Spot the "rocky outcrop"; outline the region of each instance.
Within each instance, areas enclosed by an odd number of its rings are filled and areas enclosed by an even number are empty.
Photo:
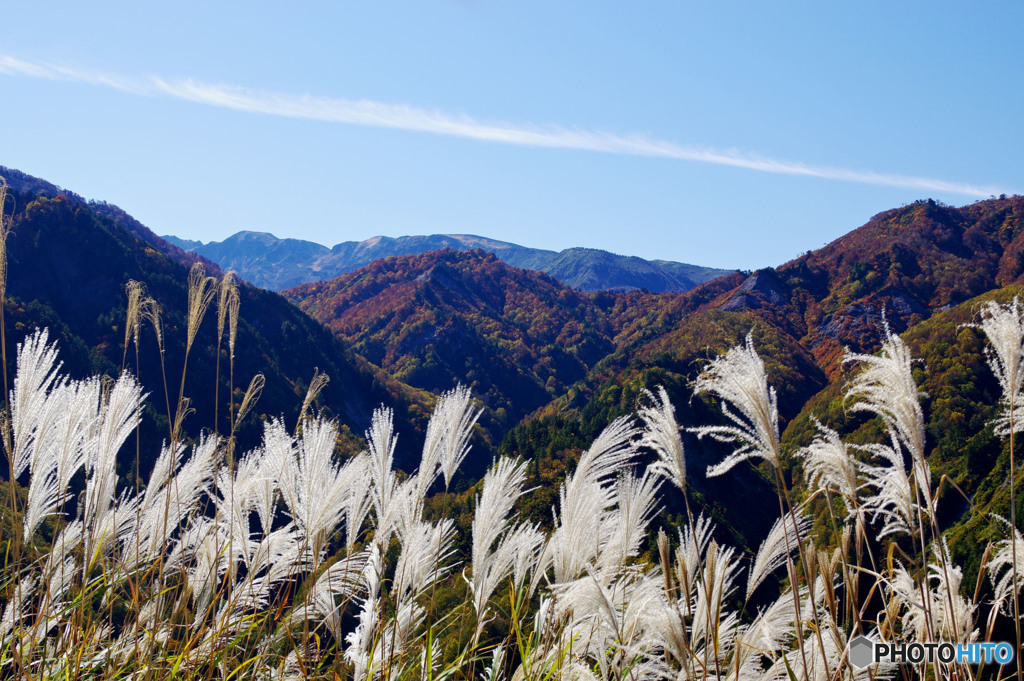
[[[747,278],[721,307],[722,310],[735,311],[746,309],[759,309],[765,304],[781,306],[789,302],[790,297],[786,285],[779,280],[773,269],[766,269],[754,273]]]

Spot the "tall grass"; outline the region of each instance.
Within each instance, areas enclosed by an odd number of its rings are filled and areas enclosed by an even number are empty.
[[[986,563],[992,589],[964,584],[935,519],[937,498],[925,453],[923,415],[907,346],[891,335],[878,356],[849,356],[858,366],[847,396],[851,409],[879,417],[887,440],[854,447],[820,423],[818,439],[800,452],[809,492],[800,502],[786,483],[775,396],[751,339],[708,363],[694,387],[719,402],[727,423],[692,427],[694,433],[734,446],[707,474],[723,475],[747,461],[763,461],[775,477],[779,505],[775,524],[754,556],[724,542],[710,519],[689,509],[686,450],[666,392],[648,393],[635,418],[619,418],[600,434],[561,483],[549,530],[517,517],[517,503],[528,494],[523,458],[497,459],[476,488],[470,536],[460,541],[453,518],[427,519],[426,496],[449,483],[469,451],[478,412],[464,387],[443,395],[426,430],[420,468],[408,475],[396,472],[394,414],[385,407],[374,412],[363,452],[344,458],[336,452],[340,426],[316,411],[315,398],[327,378],[314,376],[294,429],[276,417],[265,419],[260,446],[235,456],[233,433],[258,400],[263,377],[255,377],[223,435],[210,431],[188,446],[178,434],[187,408],[183,377],[172,430],[144,487],[125,485],[116,477],[115,457],[128,445],[141,417],[145,392],[127,368],[115,381],[73,380],[62,373],[55,344],[40,329],[18,346],[6,445],[12,479],[22,482],[25,508],[7,511],[17,524],[1,577],[0,674],[10,678],[197,679],[744,679],[1009,678],[1020,671],[957,664],[856,669],[848,662],[848,641],[860,633],[881,641],[970,641],[991,639],[996,619],[1009,618],[1016,624],[1024,541],[1014,519],[992,521],[1006,536]],[[1019,361],[1021,336],[1001,332],[1021,318],[1018,304],[985,307],[979,327],[993,341],[993,369],[1010,394],[997,427],[1011,439],[1017,428],[1020,384],[1006,368]],[[237,294],[194,270],[190,287],[187,351],[217,287],[223,292],[218,336],[229,326],[229,356],[234,357]],[[683,493],[688,517],[672,538],[660,531],[654,556],[644,553],[664,495]],[[833,518],[837,541],[829,546],[811,539],[809,514],[817,497],[840,497],[847,516]],[[140,286],[129,287],[127,340],[139,345],[139,324],[154,307]],[[438,608],[437,590],[463,595]],[[655,465],[639,467],[642,451],[654,455]]]

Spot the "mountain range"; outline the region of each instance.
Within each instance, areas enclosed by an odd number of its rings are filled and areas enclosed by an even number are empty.
[[[986,489],[985,503],[1004,504],[998,482],[1006,474],[997,464],[999,443],[985,427],[999,395],[985,364],[978,335],[963,328],[976,314],[980,299],[1008,300],[1019,291],[1024,271],[1024,196],[978,202],[960,209],[927,200],[885,212],[840,239],[775,268],[723,276],[684,293],[581,293],[541,274],[507,266],[489,253],[446,250],[385,259],[333,280],[302,285],[283,293],[370,362],[415,387],[434,391],[454,380],[469,380],[475,391],[510,426],[498,451],[534,458],[534,484],[550,490],[573,455],[614,418],[632,412],[648,390],[664,385],[672,398],[681,424],[722,422],[720,413],[702,400],[692,398],[691,385],[706,360],[751,336],[777,389],[785,443],[790,450],[808,443],[813,433],[812,413],[844,434],[869,442],[872,426],[845,412],[842,397],[849,369],[842,361],[845,351],[873,353],[887,332],[906,333],[914,353],[926,358],[920,369],[930,394],[943,396],[927,404],[934,470],[945,472],[969,495]],[[719,507],[727,523],[749,538],[768,530],[739,507],[720,504],[738,493],[750,504],[772,501],[770,484],[742,473],[726,481],[705,478],[703,464],[721,456],[718,447],[687,437],[692,488],[705,504]],[[556,500],[539,495],[537,514]]]
[[[218,264],[226,270],[230,269],[257,286],[278,291],[316,280],[328,280],[355,270],[383,257],[413,255],[444,248],[459,250],[481,249],[493,253],[503,262],[516,267],[544,272],[566,285],[585,291],[609,290],[624,291],[641,289],[653,292],[685,291],[730,271],[662,260],[649,261],[638,257],[617,255],[603,250],[584,248],[570,248],[559,252],[533,248],[479,236],[446,234],[425,236],[375,237],[360,242],[350,241],[340,243],[330,248],[314,242],[295,239],[281,239],[264,232],[241,231],[220,242],[203,242],[168,236],[161,237],[184,250],[196,253]]]
[[[775,268],[721,276],[685,292],[585,292],[552,276],[506,263],[491,249],[452,248],[381,258],[342,276],[290,288],[281,295],[244,285],[234,390],[221,372],[219,393],[240,400],[240,388],[259,370],[268,378],[257,414],[294,419],[306,387],[317,368],[333,378],[318,404],[346,424],[348,445],[355,448],[374,408],[382,402],[396,409],[405,465],[415,466],[417,435],[435,394],[462,381],[486,409],[473,454],[477,471],[496,453],[518,453],[530,459],[531,485],[539,488],[522,511],[537,521],[549,520],[557,482],[592,438],[614,418],[634,411],[648,389],[667,388],[681,425],[725,423],[717,405],[692,394],[692,382],[707,360],[750,336],[778,393],[784,451],[791,452],[814,436],[812,414],[853,442],[877,442],[879,425],[847,410],[843,397],[852,368],[842,362],[845,349],[873,353],[888,330],[902,334],[919,362],[915,371],[926,396],[927,448],[932,470],[960,487],[942,496],[942,524],[953,525],[968,506],[1006,514],[1006,452],[990,426],[1000,391],[985,362],[984,343],[971,324],[983,300],[1009,301],[1021,292],[1024,279],[1024,197],[1014,196],[954,207],[927,200],[883,212],[841,238]],[[78,375],[97,371],[115,375],[124,355],[125,282],[137,278],[160,301],[166,323],[166,362],[173,381],[183,362],[187,267],[205,258],[161,239],[115,206],[93,202],[12,170],[0,169],[15,195],[12,231],[8,238],[7,339],[9,349],[36,326],[48,326],[60,339],[64,366]],[[767,516],[747,511],[774,498],[772,488],[753,467],[722,478],[705,478],[704,465],[721,457],[721,446],[684,434],[693,502],[739,534],[748,547],[764,536]],[[212,318],[202,325],[190,362],[187,392],[199,413],[186,424],[193,435],[209,427],[218,346]],[[155,440],[165,427],[159,352],[144,339],[141,378],[151,396],[148,417]],[[984,529],[964,525],[955,552],[985,545]],[[798,479],[799,461],[786,459],[786,474]],[[979,556],[968,556],[963,564],[976,570]]]

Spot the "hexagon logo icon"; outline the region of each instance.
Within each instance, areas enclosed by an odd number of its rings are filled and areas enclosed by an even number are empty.
[[[874,644],[870,639],[862,635],[857,637],[850,642],[849,647],[849,660],[854,667],[861,669],[866,667],[873,662],[873,650]]]

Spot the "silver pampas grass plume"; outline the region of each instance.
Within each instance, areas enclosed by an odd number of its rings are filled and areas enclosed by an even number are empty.
[[[859,362],[863,368],[846,393],[846,397],[855,399],[850,410],[867,412],[881,417],[886,426],[892,430],[901,444],[909,450],[916,465],[924,463],[925,445],[924,417],[920,401],[922,394],[918,389],[912,371],[913,359],[909,349],[899,336],[888,333],[880,353],[876,356],[846,352],[843,362]]]
[[[645,396],[650,405],[641,408],[638,414],[644,423],[645,427],[640,444],[653,450],[659,458],[652,467],[654,471],[659,472],[681,490],[686,490],[686,480],[685,450],[680,435],[680,428],[676,421],[673,407],[664,388],[659,385],[657,396],[645,389]]]
[[[769,462],[775,467],[779,467],[779,444],[777,399],[775,391],[768,384],[764,364],[754,349],[752,338],[749,334],[744,344],[733,348],[711,361],[697,378],[694,387],[695,394],[706,393],[720,398],[722,412],[735,425],[727,426],[704,426],[691,429],[701,438],[709,436],[722,442],[737,444],[737,448],[721,462],[707,469],[708,477],[722,475],[744,460],[760,458]]]
[[[1002,305],[989,301],[981,309],[981,322],[975,326],[983,331],[990,344],[986,349],[988,363],[999,382],[1002,392],[1003,411],[995,421],[997,436],[1007,436],[1011,431],[1020,432],[1024,418],[1024,396],[1021,391],[1024,386],[1024,313],[1019,300],[1016,296],[1010,304]]]

